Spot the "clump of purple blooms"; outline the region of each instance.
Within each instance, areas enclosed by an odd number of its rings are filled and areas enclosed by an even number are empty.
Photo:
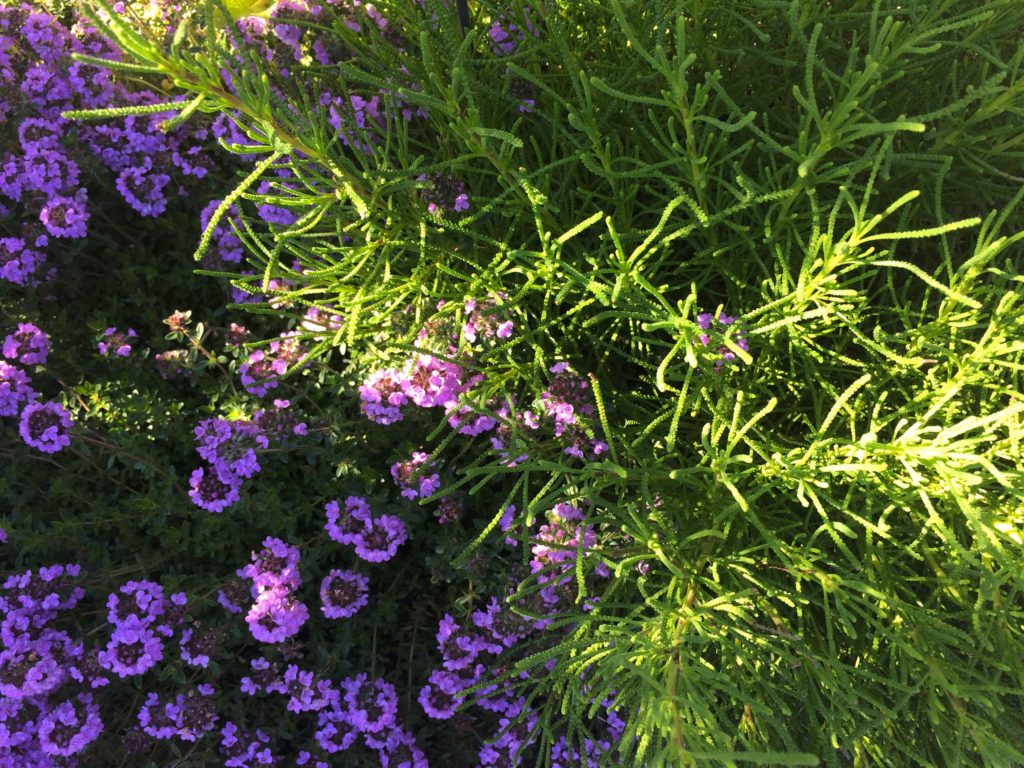
[[[2,348],[2,354],[6,358],[26,366],[37,365],[45,365],[52,345],[48,335],[32,323],[19,323],[17,331],[5,337]]]
[[[70,413],[61,405],[55,402],[38,403],[30,402],[22,411],[19,426],[19,433],[26,444],[45,453],[57,453],[70,445],[71,441],[69,433],[73,425]]]
[[[702,332],[697,336],[704,347],[713,348],[717,354],[714,364],[714,370],[717,374],[726,366],[733,364],[739,357],[723,342],[729,327],[735,324],[737,318],[727,315],[723,312],[719,312],[717,316],[707,313],[697,314],[697,325]],[[742,330],[737,330],[731,340],[737,347],[745,352],[749,352],[749,344]]]
[[[119,61],[124,57],[116,47],[79,19],[71,29],[58,17],[26,4],[0,6],[0,122],[15,126],[0,157],[0,211],[16,211],[20,231],[0,239],[0,279],[28,288],[45,279],[45,249],[53,238],[85,238],[91,213],[82,166],[98,162],[116,176],[115,185],[126,202],[143,216],[158,216],[166,207],[169,196],[187,194],[186,183],[204,178],[213,164],[206,149],[211,133],[198,120],[165,132],[159,128],[171,113],[127,117],[116,121],[76,125],[77,141],[69,145],[61,139],[69,133],[71,122],[60,116],[65,111],[158,103],[166,98],[152,90],[131,90],[127,79],[116,80],[108,69],[74,60],[72,54],[84,54]]]
[[[160,584],[148,581],[129,581],[116,592],[109,595],[107,603],[107,619],[114,627],[106,648],[98,654],[99,665],[123,678],[143,674],[163,659],[164,647],[162,638],[169,638],[183,619],[187,599],[184,593],[174,593],[168,598]]]
[[[373,518],[368,504],[364,498],[350,495],[342,508],[336,500],[329,501],[325,506],[327,521],[325,528],[331,538],[340,543],[353,546],[356,555],[368,562],[378,563],[390,560],[407,538],[406,528],[401,519],[396,516],[385,514]]]
[[[434,466],[428,454],[420,451],[414,451],[410,459],[403,462],[397,462],[391,466],[390,471],[393,479],[400,489],[403,497],[411,500],[430,497],[439,490],[441,485],[439,473],[428,471]]]
[[[251,592],[254,602],[246,617],[246,621],[254,638],[264,643],[279,643],[297,634],[310,615],[304,603],[293,595],[293,590],[297,590],[302,583],[298,568],[300,550],[275,537],[267,537],[263,542],[263,550],[252,553],[252,562],[237,571],[237,575],[251,581]]]
[[[108,327],[103,332],[101,339],[97,345],[99,354],[103,356],[116,355],[120,357],[128,357],[131,353],[134,342],[137,337],[136,331],[130,327],[125,331],[120,331],[115,327]]]
[[[369,582],[368,578],[353,571],[333,569],[321,580],[320,593],[323,614],[329,619],[348,618],[356,614],[360,609],[368,604],[368,596]]]
[[[286,411],[291,404],[286,400],[274,400],[274,408],[257,410],[251,420],[240,419],[232,420],[213,418],[201,421],[194,430],[198,453],[208,464],[193,470],[190,480],[191,488],[189,495],[195,505],[211,513],[218,513],[240,500],[240,490],[244,480],[251,478],[261,470],[258,453],[269,448],[271,439],[279,441],[295,435],[305,435],[308,427]]]

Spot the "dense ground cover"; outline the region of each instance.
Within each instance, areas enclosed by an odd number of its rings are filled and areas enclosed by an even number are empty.
[[[1019,2],[791,2],[768,0],[469,4],[468,15],[440,0],[188,3],[88,0],[79,5],[0,3],[0,435],[0,765],[593,766],[771,765],[1024,766],[1021,653],[1024,649],[1021,282],[1024,197],[1024,11]]]

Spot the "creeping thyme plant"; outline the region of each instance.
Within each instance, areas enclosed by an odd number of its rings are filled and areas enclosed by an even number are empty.
[[[86,1],[45,14],[5,3],[0,68],[39,84],[3,107],[23,121],[2,160],[3,215],[30,223],[0,239],[3,278],[31,298],[62,278],[46,271],[53,238],[79,239],[99,226],[75,159],[32,110],[68,128],[93,169],[143,219],[192,204],[196,272],[230,285],[214,327],[181,310],[163,319],[176,346],[153,355],[152,371],[181,382],[216,376],[218,399],[174,414],[187,429],[172,470],[157,473],[175,500],[154,529],[132,528],[136,547],[160,548],[159,532],[185,560],[136,558],[35,561],[5,572],[0,677],[0,760],[9,764],[297,766],[992,766],[1024,766],[1024,470],[1024,45],[1024,7],[1016,0],[660,0],[452,2],[448,0]],[[78,443],[117,447],[120,426],[36,386],[50,341],[25,312],[5,312],[0,414],[23,454],[79,461]],[[105,366],[131,365],[154,332],[125,316],[93,333]],[[47,66],[60,57],[86,87],[46,91]],[[58,52],[40,42],[46,24],[79,16]]]

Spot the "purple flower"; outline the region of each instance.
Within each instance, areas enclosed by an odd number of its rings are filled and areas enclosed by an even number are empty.
[[[69,757],[82,751],[97,738],[103,728],[98,706],[93,703],[91,694],[85,693],[73,699],[63,701],[44,715],[39,722],[38,736],[41,749],[46,754],[57,757]]]
[[[25,241],[20,238],[0,238],[0,278],[17,285],[28,286],[35,284],[35,276],[46,259],[45,254],[27,247]]]
[[[246,617],[246,621],[254,638],[261,642],[270,643],[282,642],[298,633],[309,616],[306,605],[292,597],[287,589],[278,587],[261,592]]]
[[[329,680],[317,679],[312,671],[304,671],[295,665],[289,665],[278,687],[280,692],[289,696],[287,707],[288,711],[297,713],[304,712],[320,711],[338,701],[339,693],[334,688]]]
[[[416,745],[414,738],[405,728],[395,727],[390,730],[385,740],[382,748],[378,749],[381,768],[428,768],[428,763],[424,754]]]
[[[258,397],[262,397],[279,385],[277,379],[287,371],[288,364],[285,360],[268,356],[263,350],[255,350],[250,353],[248,360],[239,367],[240,379],[247,392]]]
[[[357,496],[350,496],[345,500],[344,509],[340,507],[337,500],[332,500],[325,505],[326,516],[327,520],[325,529],[332,540],[346,545],[355,543],[356,536],[371,527],[371,510],[365,499]]]
[[[434,719],[447,719],[453,716],[460,703],[460,699],[456,695],[457,691],[463,688],[459,685],[461,678],[453,672],[442,670],[433,670],[430,676],[428,684],[421,689],[418,700],[427,715]]]
[[[697,315],[697,326],[704,332],[699,334],[698,338],[704,347],[713,347],[717,355],[714,364],[714,372],[719,373],[724,366],[734,363],[739,357],[724,342],[727,328],[736,323],[737,319],[720,312],[716,317],[710,313],[701,313]],[[733,336],[734,344],[745,352],[749,352],[749,344],[742,330],[738,330]]]
[[[181,658],[187,665],[206,669],[217,646],[217,633],[212,630],[205,630],[198,628],[188,627],[182,631],[179,643]]]
[[[403,419],[402,406],[408,402],[408,398],[404,391],[406,380],[404,374],[394,369],[383,369],[373,372],[359,388],[362,412],[372,421],[384,425],[388,425]]]
[[[328,709],[320,711],[318,718],[318,729],[314,735],[321,749],[328,753],[332,754],[346,750],[355,743],[358,733],[353,724],[347,707],[342,708],[339,701]]]
[[[69,433],[73,423],[69,413],[63,406],[55,402],[39,403],[32,402],[24,407],[19,425],[19,433],[26,444],[43,452],[52,454],[60,451],[71,444]]]
[[[217,254],[222,262],[236,264],[241,262],[244,254],[241,242],[235,234],[230,224],[231,220],[238,221],[239,211],[233,203],[213,231],[210,246],[210,252]],[[221,204],[221,200],[214,199],[210,201],[200,214],[200,223],[204,232],[214,212]]]
[[[252,552],[252,562],[239,570],[236,575],[253,580],[254,595],[258,590],[277,589],[289,590],[301,586],[301,576],[299,570],[300,553],[298,548],[287,543],[277,537],[266,537],[263,541],[263,549],[258,553]]]
[[[77,191],[74,198],[61,195],[53,196],[41,210],[39,217],[49,233],[55,237],[84,238],[87,233],[86,223],[90,217],[87,205],[87,190],[82,188]]]
[[[379,678],[369,683],[366,673],[361,673],[352,678],[346,678],[340,683],[344,693],[344,699],[349,708],[349,718],[352,725],[357,731],[363,732],[378,733],[395,725],[395,716],[397,711],[398,697],[393,685]]]
[[[440,478],[437,473],[427,474],[419,468],[430,465],[430,456],[423,452],[414,452],[410,460],[397,463],[391,466],[391,474],[397,485],[402,489],[401,496],[414,501],[417,497],[424,498],[431,496],[440,488]]]
[[[219,513],[239,500],[240,496],[239,491],[242,481],[237,479],[233,482],[225,482],[220,474],[214,471],[208,473],[201,467],[193,471],[190,478],[190,490],[189,495],[195,505],[212,513]]]
[[[135,330],[130,328],[125,332],[121,332],[112,326],[104,330],[101,341],[98,342],[98,348],[99,354],[106,356],[112,353],[125,358],[131,354],[133,341],[137,336]]]
[[[163,644],[151,630],[135,616],[131,616],[116,627],[105,650],[100,652],[97,658],[102,667],[114,672],[121,678],[144,673],[163,658]]]
[[[31,323],[20,323],[16,332],[7,336],[4,341],[2,348],[2,355],[8,359],[16,361],[24,365],[45,365],[51,347],[51,343],[47,334]]]
[[[259,729],[254,731],[240,729],[235,723],[228,721],[221,729],[220,753],[226,758],[224,764],[225,768],[254,768],[261,765],[274,765],[277,761],[268,746],[270,739],[265,732]]]
[[[355,535],[352,542],[355,547],[355,553],[364,560],[375,563],[388,561],[396,554],[397,550],[405,541],[407,537],[405,526],[401,519],[390,515],[382,515],[372,520],[369,526]]]
[[[194,742],[205,733],[213,730],[218,719],[211,696],[214,692],[213,686],[202,684],[187,694],[177,694],[172,701],[162,701],[156,693],[149,693],[145,703],[138,713],[138,720],[143,731],[156,739],[180,738],[185,741]]]
[[[210,463],[218,476],[225,482],[230,484],[236,478],[250,478],[261,468],[256,456],[256,449],[265,449],[269,447],[269,439],[255,423],[243,420],[228,421],[221,419],[208,419],[200,422],[193,432],[198,443],[197,451],[201,457]]]
[[[119,588],[119,593],[110,593],[106,604],[108,609],[107,621],[117,626],[132,618],[139,622],[144,626],[149,626],[155,622],[158,617],[164,615],[167,604],[163,588],[159,583],[144,581],[130,581]]]
[[[332,569],[322,581],[320,589],[320,594],[322,602],[322,610],[325,616],[332,619],[351,617],[368,603],[368,578],[353,571]]]
[[[31,388],[29,376],[20,369],[3,361],[0,361],[0,416],[14,416],[18,414],[23,405],[35,401],[39,395]]]

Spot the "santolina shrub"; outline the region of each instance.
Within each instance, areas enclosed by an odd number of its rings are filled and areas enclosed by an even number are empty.
[[[2,383],[4,425],[33,420],[12,451],[11,502],[4,547],[19,554],[4,584],[2,758],[12,765],[136,761],[241,765],[1005,765],[1024,764],[1019,696],[1021,512],[1020,179],[1021,9],[1003,2],[818,3],[702,2],[473,4],[435,2],[175,4],[86,1],[83,22],[11,5],[3,38],[9,71],[36,84],[82,71],[108,85],[95,103],[37,89],[10,99],[31,141],[37,112],[83,132],[35,168],[42,145],[11,141],[3,247],[14,291]],[[88,261],[40,274],[50,236],[92,241],[104,185],[81,186],[74,153],[124,124],[125,158],[99,147],[120,199],[144,216],[172,213],[172,175],[208,193],[192,210],[202,272],[231,279],[232,312],[253,311],[244,328],[216,300],[165,316],[167,346],[140,317],[99,315],[86,342],[48,306]],[[182,270],[155,238],[154,263]],[[60,343],[33,346],[35,321]],[[83,501],[98,487],[109,509]]]

